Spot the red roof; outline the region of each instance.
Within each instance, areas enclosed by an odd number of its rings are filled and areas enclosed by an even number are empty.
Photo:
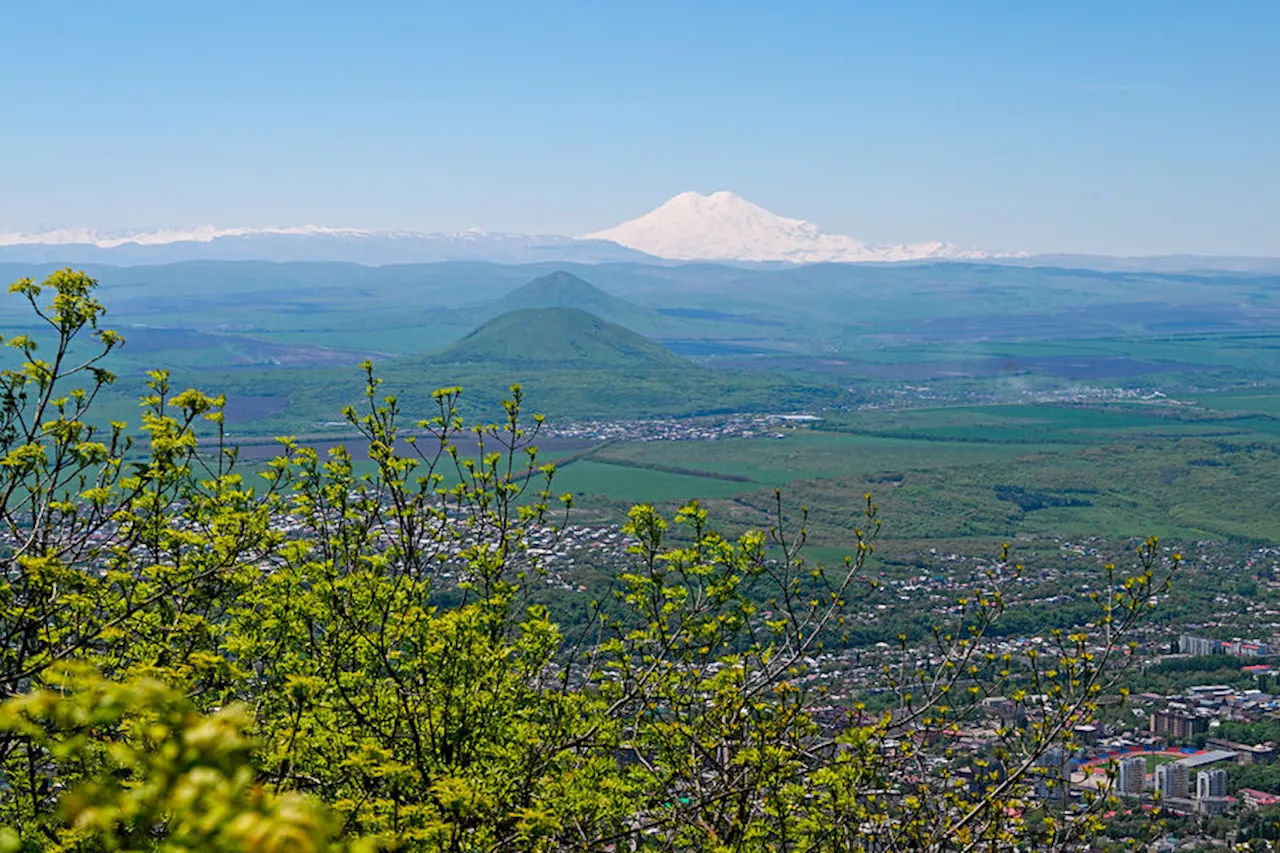
[[[1238,793],[1255,801],[1260,805],[1268,806],[1280,803],[1280,796],[1254,789],[1241,788]]]

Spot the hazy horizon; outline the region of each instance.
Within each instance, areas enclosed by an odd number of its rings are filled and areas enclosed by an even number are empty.
[[[0,80],[10,130],[0,144],[0,231],[31,233],[64,228],[107,232],[303,226],[437,232],[480,228],[494,232],[582,235],[635,218],[682,191],[730,190],[771,211],[876,245],[938,241],[997,252],[1280,256],[1280,118],[1265,106],[1280,81],[1280,60],[1268,43],[1280,22],[1280,7],[1264,4],[1134,3],[1060,7],[915,3],[882,7],[820,2],[789,6],[660,3],[630,6],[492,4],[484,9],[396,3],[373,11],[326,4],[223,5],[207,11],[163,4],[22,6],[5,16],[9,43],[60,57]]]

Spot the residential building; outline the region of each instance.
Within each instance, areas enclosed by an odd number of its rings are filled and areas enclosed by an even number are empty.
[[[1223,653],[1222,643],[1217,640],[1187,635],[1182,635],[1179,639],[1179,652],[1195,656],[1205,656]]]
[[[1253,809],[1270,808],[1280,804],[1280,796],[1266,792],[1261,791],[1254,789],[1242,788],[1238,790],[1238,795],[1246,806]]]
[[[1150,717],[1150,733],[1174,740],[1191,740],[1198,734],[1207,732],[1209,720],[1205,717],[1196,715],[1184,710],[1169,708],[1152,713]]]
[[[1190,797],[1190,771],[1186,764],[1175,761],[1158,766],[1155,772],[1155,789],[1165,799],[1171,798],[1184,799]]]
[[[1227,782],[1225,770],[1221,769],[1200,770],[1197,774],[1197,799],[1225,798],[1227,794]]]
[[[1019,704],[1004,696],[986,697],[982,702],[982,707],[985,712],[1004,720],[1013,721],[1025,716],[1025,711]]]
[[[1146,758],[1140,755],[1122,758],[1119,762],[1116,786],[1117,793],[1123,794],[1140,795],[1146,790]]]

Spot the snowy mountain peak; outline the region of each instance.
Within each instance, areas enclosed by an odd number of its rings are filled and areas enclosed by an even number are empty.
[[[454,260],[485,260],[515,263],[549,260],[589,262],[672,260],[740,261],[778,261],[796,263],[891,261],[988,258],[993,255],[936,242],[893,246],[870,246],[850,236],[826,233],[809,221],[780,216],[729,191],[721,190],[705,195],[696,191],[681,192],[644,216],[580,239],[553,235],[520,235],[476,229],[439,233],[399,230],[383,231],[315,225],[255,228],[220,228],[209,226],[151,231],[96,232],[88,229],[61,228],[29,234],[0,230],[0,260],[46,262],[158,263],[189,259],[342,261],[372,264],[409,263]]]
[[[989,253],[963,250],[948,244],[935,242],[909,245],[871,247],[850,236],[825,233],[812,222],[777,215],[729,191],[722,190],[706,195],[693,191],[681,192],[647,214],[606,230],[586,235],[587,239],[605,240],[661,257],[679,260],[785,261],[794,263],[894,261],[929,259],[966,259],[990,257]]]

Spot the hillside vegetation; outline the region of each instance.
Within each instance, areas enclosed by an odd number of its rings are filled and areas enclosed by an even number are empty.
[[[434,363],[511,363],[556,366],[647,368],[668,368],[691,367],[687,361],[633,331],[605,320],[579,308],[549,307],[545,308],[525,308],[507,312],[487,322],[446,349],[430,358]]]
[[[666,324],[662,315],[650,308],[646,308],[604,291],[583,278],[561,269],[548,275],[540,277],[520,286],[499,299],[476,310],[479,320],[488,320],[507,312],[523,309],[554,308],[575,308],[640,333],[661,329]]]
[[[1120,674],[1112,667],[1172,568],[1152,540],[1138,551],[1132,580],[1105,566],[1094,614],[1106,633],[1073,633],[1039,656],[984,653],[1023,569],[1003,559],[951,611],[930,652],[908,667],[883,668],[895,714],[837,713],[808,681],[872,592],[862,581],[881,526],[870,495],[850,510],[860,519],[848,560],[827,567],[805,554],[805,530],[780,507],[770,527],[727,538],[697,502],[667,516],[645,503],[629,510],[613,592],[587,606],[579,622],[560,622],[538,596],[566,583],[545,557],[565,532],[572,496],[556,496],[553,466],[541,466],[534,443],[543,422],[526,416],[519,386],[502,402],[497,423],[468,425],[451,389],[430,395],[437,411],[416,423],[442,452],[406,442],[402,405],[367,365],[361,405],[340,415],[368,450],[365,473],[342,444],[320,452],[286,438],[263,472],[246,479],[225,433],[225,399],[193,389],[177,392],[167,371],[153,371],[140,413],[146,438],[133,448],[124,422],[96,430],[92,410],[121,337],[103,326],[92,278],[68,270],[13,286],[56,340],[46,349],[26,335],[7,340],[19,367],[0,372],[0,529],[6,536],[0,594],[0,851],[11,852],[297,853],[399,851],[434,853],[726,850],[757,853],[789,849],[939,853],[1052,849],[1097,832],[1107,792],[1089,793],[1065,816],[1038,789],[1063,783],[1038,769],[1050,748],[1073,750],[1080,721],[1093,719]],[[995,763],[962,767],[941,736],[985,720],[981,697],[1000,691],[1036,725],[1000,729]],[[615,345],[618,329],[573,309],[545,309]]]

